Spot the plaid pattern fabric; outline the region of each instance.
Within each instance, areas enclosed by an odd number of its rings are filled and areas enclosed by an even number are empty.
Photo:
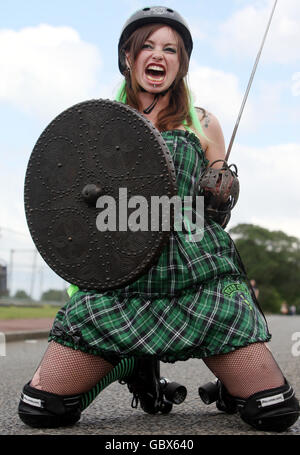
[[[148,272],[133,283],[121,289],[100,293],[96,291],[78,291],[58,313],[49,338],[74,348],[106,357],[122,357],[154,355],[166,362],[173,362],[194,357],[200,358],[230,351],[254,342],[270,340],[270,335],[264,318],[254,302],[243,274],[243,267],[233,242],[228,234],[216,223],[206,219],[202,241],[190,243],[185,232],[175,231],[171,233],[169,241],[156,264],[151,267]],[[182,197],[193,194],[196,182],[207,163],[198,138],[192,133],[179,130],[162,133],[172,155],[177,174],[178,194]]]
[[[191,242],[186,232],[180,230],[171,232],[169,241],[163,250],[158,261],[147,273],[130,285],[124,288],[124,293],[139,292],[151,294],[155,293],[171,295],[187,287],[213,279],[223,275],[232,274],[237,275],[241,274],[240,260],[236,252],[235,246],[230,237],[218,224],[211,220],[204,220],[203,237],[200,242]],[[170,151],[176,171],[178,194],[182,199],[195,193],[195,187],[201,174],[208,163],[203,152],[198,138],[192,133],[179,130],[163,132],[162,135]]]

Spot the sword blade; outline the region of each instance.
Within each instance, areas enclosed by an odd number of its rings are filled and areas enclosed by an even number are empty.
[[[236,123],[233,132],[227,151],[225,158],[226,163],[227,162],[231,151],[232,147],[239,125],[243,112],[248,96],[256,71],[260,58],[266,39],[271,23],[277,3],[278,0],[275,0],[272,10],[262,42],[254,64],[250,78],[248,84],[242,103]]]

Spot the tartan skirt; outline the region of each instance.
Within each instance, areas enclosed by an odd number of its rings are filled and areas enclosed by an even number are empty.
[[[157,262],[141,277],[124,288],[100,293],[96,291],[78,291],[58,313],[54,322],[49,339],[73,348],[109,359],[136,356],[155,356],[163,362],[172,362],[194,358],[201,358],[229,352],[252,343],[269,341],[270,335],[264,316],[258,307],[246,277],[239,255],[231,238],[216,222],[205,220],[203,238],[198,242],[189,242],[186,235],[179,231],[171,234],[169,240]],[[199,140],[193,133],[180,130],[174,130],[161,133],[171,153],[176,171],[178,194],[182,197],[193,194],[201,173],[208,163]]]
[[[108,360],[135,356],[135,357],[152,355],[164,362],[184,361],[190,358],[201,358],[229,352],[252,343],[269,341],[271,337],[265,319],[253,299],[247,284],[243,279],[232,276],[226,276],[182,291],[172,297],[159,295],[155,297],[140,293],[125,295],[117,291],[111,291],[100,294],[95,291],[77,292],[63,308],[59,310],[48,338],[69,347],[100,356]]]

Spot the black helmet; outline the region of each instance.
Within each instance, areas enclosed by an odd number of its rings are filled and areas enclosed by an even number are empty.
[[[193,47],[193,43],[190,31],[184,19],[175,11],[173,9],[161,6],[155,6],[151,7],[146,7],[134,13],[127,21],[124,26],[120,36],[118,48],[119,62],[119,68],[122,74],[123,74],[126,69],[125,61],[123,53],[121,52],[124,45],[134,31],[144,25],[152,23],[162,23],[170,26],[176,30],[182,37],[188,56],[190,57]]]

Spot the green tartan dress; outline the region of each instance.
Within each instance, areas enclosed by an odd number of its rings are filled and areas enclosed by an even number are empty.
[[[100,293],[96,291],[77,291],[67,303],[57,313],[49,338],[68,347],[101,356],[107,360],[152,355],[164,362],[182,361],[192,358],[200,358],[229,352],[252,343],[269,341],[271,337],[264,316],[259,308],[248,282],[240,257],[230,236],[216,223],[207,219],[204,223],[204,233],[201,241],[189,242],[185,231],[173,231],[158,260],[144,275],[125,287]],[[161,133],[172,155],[176,172],[178,195],[182,197],[193,194],[196,182],[208,163],[197,136],[189,131],[174,130]]]

